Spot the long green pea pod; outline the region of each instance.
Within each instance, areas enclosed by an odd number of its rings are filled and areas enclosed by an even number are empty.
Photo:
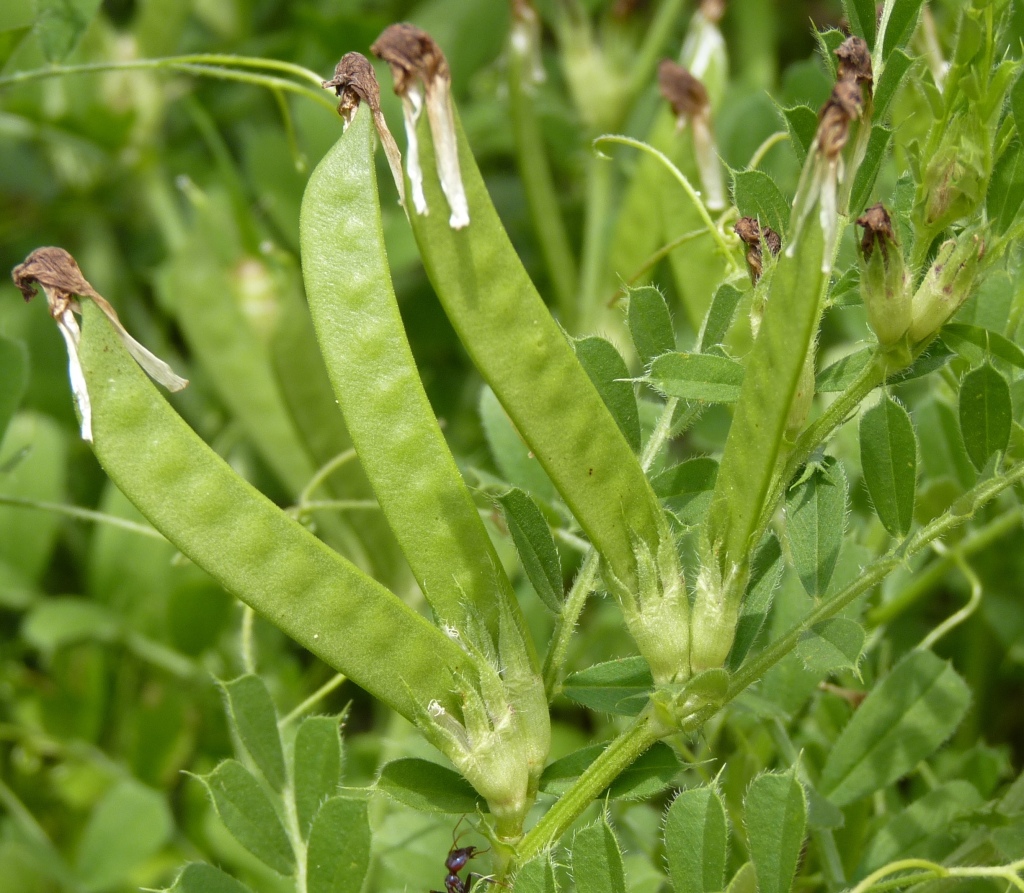
[[[515,604],[512,590],[470,494],[451,455],[423,387],[402,322],[387,263],[374,162],[372,108],[364,101],[356,110],[352,122],[313,172],[303,197],[300,225],[306,291],[317,335],[347,427],[382,508],[425,594],[441,620],[464,630],[467,601],[485,618],[493,638],[497,636],[498,614],[495,600],[502,595],[510,606]]]
[[[407,169],[422,174],[422,198],[426,203],[410,202],[410,220],[429,277],[453,325],[470,356],[585,531],[621,582],[632,590],[637,584],[634,541],[639,540],[656,550],[659,539],[660,506],[634,454],[519,260],[493,205],[453,108],[449,128],[443,130],[444,150],[457,154],[465,205],[456,191],[447,197],[436,169],[436,147],[427,121],[434,98],[427,83],[427,114],[422,114],[416,132],[419,154],[416,166],[409,151]],[[407,191],[416,199],[418,181],[407,178]]]
[[[410,719],[431,700],[455,709],[452,675],[471,673],[469,656],[430,623],[295,522],[240,477],[197,436],[160,395],[126,351],[102,312],[90,301],[83,301],[84,326],[79,351],[92,408],[95,455],[114,482],[159,531],[222,585],[317,656]]]
[[[784,251],[774,271],[767,307],[758,337],[747,360],[744,378],[720,466],[703,537],[704,545],[694,613],[692,661],[695,669],[720,666],[730,648],[760,522],[785,445],[784,436],[790,411],[820,316],[824,238],[816,216],[804,230],[792,253]]]

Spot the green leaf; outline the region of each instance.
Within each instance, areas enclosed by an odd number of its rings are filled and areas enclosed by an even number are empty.
[[[723,343],[730,328],[743,293],[733,285],[723,284],[716,291],[703,323],[699,339],[699,353],[706,353],[713,347],[718,346]]]
[[[909,42],[915,27],[923,0],[895,0],[884,37],[883,50],[883,59],[887,59],[896,49],[904,46]]]
[[[174,829],[174,821],[165,798],[162,794],[127,777],[116,783],[98,802],[91,814],[82,837],[76,862],[76,872],[85,890],[96,891],[125,884],[135,870],[152,857],[168,842]]]
[[[11,419],[18,408],[27,386],[29,370],[27,351],[21,343],[0,335],[0,389],[0,443],[2,443],[4,434]]]
[[[646,662],[640,655],[600,663],[569,675],[563,685],[563,694],[571,700],[590,709],[606,713],[624,715],[637,715],[646,704],[653,686],[653,678]]]
[[[732,403],[738,399],[744,375],[744,367],[736,361],[710,354],[669,353],[655,360],[644,380],[665,396],[711,403]]]
[[[758,893],[757,888],[757,880],[754,865],[750,862],[745,862],[732,878],[725,893]]]
[[[675,339],[671,315],[664,297],[660,290],[652,286],[628,289],[628,324],[631,337],[641,363],[646,367],[659,355],[675,350]]]
[[[513,880],[512,893],[558,893],[553,861],[550,852],[545,852],[533,858],[520,867]]]
[[[570,848],[573,876],[577,893],[625,893],[625,882],[621,851],[617,838],[603,815],[600,820],[583,828],[575,834]]]
[[[376,783],[377,789],[395,800],[421,812],[445,815],[472,813],[483,807],[483,802],[471,785],[455,771],[426,760],[414,758],[405,758],[389,762],[382,769]]]
[[[669,508],[681,524],[690,526],[698,524],[709,506],[718,471],[718,462],[708,457],[700,457],[685,461],[658,474],[651,481],[657,495],[666,500]]]
[[[167,893],[251,893],[251,889],[218,868],[204,863],[191,863],[185,867]]]
[[[715,893],[722,890],[724,885],[728,838],[728,827],[724,805],[719,794],[713,787],[706,786],[683,791],[673,801],[667,813],[664,831],[666,857],[674,893]]]
[[[734,201],[741,215],[756,218],[762,226],[769,226],[781,236],[787,231],[791,205],[782,194],[774,180],[760,169],[733,172],[733,191]]]
[[[836,805],[843,806],[870,795],[899,779],[932,754],[955,731],[970,705],[970,689],[948,662],[943,661],[930,651],[912,651],[875,687],[853,715],[830,750],[817,789]]]
[[[548,524],[539,508],[527,493],[516,487],[497,497],[523,567],[533,587],[544,604],[557,615],[561,612],[564,592],[561,563],[557,549]]]
[[[211,773],[200,778],[207,788],[219,817],[228,830],[246,849],[279,874],[290,875],[295,867],[293,851],[279,817],[270,799],[254,776],[237,760],[226,760]]]
[[[275,790],[279,791],[283,788],[286,778],[283,752],[277,725],[277,715],[267,687],[257,675],[246,675],[222,684],[226,702],[228,718],[243,745],[264,777]]]
[[[844,357],[822,370],[816,377],[816,392],[836,392],[844,390],[852,384],[871,360],[875,348],[864,348]],[[888,384],[896,384],[922,377],[947,364],[953,355],[943,342],[937,339],[925,350],[911,366],[887,378]]]
[[[820,597],[826,592],[838,559],[845,527],[848,484],[842,465],[831,455],[808,477],[789,491],[786,498],[786,528],[795,567],[806,592],[812,596]]]
[[[1021,72],[1010,91],[1010,103],[1015,125],[1018,134],[1024,134],[1024,71]]]
[[[900,87],[904,82],[907,74],[914,63],[913,59],[901,50],[897,48],[889,57],[878,81],[874,96],[874,118],[878,121],[884,120],[885,113]]]
[[[673,750],[661,742],[657,742],[616,778],[601,796],[616,799],[638,800],[647,798],[663,791],[670,785],[680,769],[680,763]],[[540,790],[559,797],[570,789],[587,768],[599,757],[606,745],[598,744],[580,749],[548,765],[543,771],[540,782]]]
[[[342,750],[338,717],[326,716],[310,716],[303,720],[296,734],[293,757],[294,798],[300,830],[305,840],[308,836],[309,830],[317,811],[323,802],[337,793],[342,771]]]
[[[816,624],[804,633],[796,650],[803,661],[806,668],[820,678],[841,669],[855,669],[863,652],[866,635],[862,626],[853,620],[845,618],[832,618]]]
[[[960,818],[981,807],[983,800],[975,786],[963,780],[954,780],[931,790],[900,812],[893,814],[872,839],[866,848],[858,874],[864,875],[892,861],[922,855],[922,848],[930,841],[948,831],[949,827]]]
[[[886,529],[894,536],[905,536],[912,524],[916,484],[917,448],[912,424],[906,411],[902,406],[886,396],[863,415],[860,425],[860,443],[862,467],[866,485],[876,512]]]
[[[60,63],[72,52],[90,24],[101,4],[101,0],[34,0],[35,18],[34,29],[46,60],[51,63]]]
[[[759,893],[788,893],[792,885],[806,830],[807,802],[805,793],[793,770],[782,774],[763,774],[754,779],[746,795],[744,803],[744,818],[748,836],[750,856],[755,868]]]
[[[785,566],[780,542],[773,534],[769,534],[759,547],[752,560],[750,576],[744,598],[733,644],[729,657],[729,667],[734,670],[739,667],[752,646],[768,615],[774,592],[781,579]]]
[[[969,456],[976,469],[980,471],[994,453],[1005,451],[1009,440],[1012,421],[1012,408],[1009,386],[1004,377],[987,363],[968,373],[962,380],[959,395],[959,418],[962,437]]]
[[[27,644],[46,654],[51,654],[60,648],[83,640],[110,641],[116,638],[122,630],[121,618],[103,605],[86,599],[67,596],[47,598],[34,607],[22,625],[21,634]]]
[[[874,45],[876,33],[876,20],[877,12],[875,0],[843,0],[843,8],[852,33],[864,39],[870,49]]]
[[[989,218],[994,222],[994,231],[1000,235],[1005,234],[1016,218],[1024,200],[1024,144],[1017,138],[1000,157],[993,170],[986,201],[986,207]]]
[[[1018,368],[1024,369],[1024,351],[1016,344],[997,332],[978,326],[959,323],[948,323],[941,329],[941,338],[951,348],[970,362],[978,365],[988,355],[1005,361]]]
[[[815,111],[807,105],[801,105],[793,107],[781,109],[790,137],[790,141],[800,165],[804,164],[817,130],[818,122],[818,117]]]
[[[371,840],[366,801],[332,796],[318,811],[310,833],[307,857],[308,893],[359,893],[369,867]]]
[[[633,383],[629,379],[629,369],[616,349],[608,340],[595,336],[577,339],[574,344],[576,355],[634,452],[638,452],[641,444],[641,436],[637,403]]]
[[[549,478],[514,426],[492,390],[485,385],[481,391],[479,409],[482,424],[489,448],[499,471],[506,481],[548,501],[555,499],[555,490]]]
[[[893,131],[882,124],[877,124],[872,127],[864,157],[856,173],[850,199],[849,209],[852,216],[858,216],[866,206],[879,171],[886,154]]]

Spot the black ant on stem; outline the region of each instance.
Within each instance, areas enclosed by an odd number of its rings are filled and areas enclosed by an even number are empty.
[[[458,839],[454,836],[463,819],[460,819],[453,831],[453,844],[445,860],[445,866],[448,870],[444,883],[446,893],[469,893],[474,880],[484,880],[483,876],[471,872],[463,882],[458,873],[463,869],[472,858],[487,851],[478,849],[474,846],[462,847],[457,847]],[[430,893],[440,893],[440,891],[430,891]]]

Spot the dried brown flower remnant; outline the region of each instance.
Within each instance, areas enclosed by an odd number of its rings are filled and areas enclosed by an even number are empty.
[[[777,256],[781,250],[781,238],[779,234],[768,226],[762,228],[756,218],[750,217],[742,217],[735,223],[734,230],[737,235],[747,246],[746,258],[752,281],[755,285],[759,280],[763,271],[763,245],[766,245],[773,256]]]
[[[37,294],[36,285],[42,287],[50,299],[51,293],[54,299],[64,304],[71,304],[75,295],[97,298],[98,294],[84,277],[74,258],[64,249],[56,247],[43,247],[35,250],[24,261],[12,270],[12,278],[27,302]],[[51,313],[54,303],[51,298]]]
[[[818,148],[827,159],[836,159],[848,140],[851,123],[860,116],[863,105],[863,101],[860,86],[853,80],[840,80],[835,86],[829,99],[821,110],[817,138]]]
[[[859,37],[853,36],[847,39],[834,51],[839,61],[838,70],[838,80],[842,81],[853,80],[862,85],[866,85],[870,93],[873,83],[873,73],[870,52],[865,41]]]
[[[616,18],[620,19],[625,19],[649,6],[649,0],[616,0],[615,4],[612,10],[612,15]]]
[[[856,225],[865,228],[861,243],[861,250],[866,260],[870,258],[876,245],[880,248],[883,259],[888,259],[889,244],[895,243],[895,235],[890,216],[882,203],[878,203],[865,211],[856,221]]]
[[[709,97],[704,85],[683,66],[669,59],[664,59],[658,66],[658,80],[660,93],[670,104],[678,118],[690,118],[700,115],[707,115],[710,107]]]
[[[455,230],[469,225],[469,211],[460,169],[454,111],[450,90],[450,70],[443,52],[430,35],[411,24],[401,23],[387,28],[370,48],[373,53],[389,64],[393,75],[395,92],[402,100],[407,137],[407,169],[412,189],[414,210],[424,216],[429,212],[423,188],[423,174],[419,159],[416,125],[424,104],[434,145],[436,167],[441,186],[451,210],[449,224]]]
[[[343,56],[336,66],[333,78],[322,83],[325,89],[334,88],[340,100],[338,112],[349,121],[360,102],[365,102],[373,109],[379,109],[379,86],[369,61],[361,54],[353,52]]]
[[[401,154],[381,112],[379,85],[370,62],[361,54],[353,52],[345,55],[336,66],[333,79],[322,82],[325,89],[334,88],[339,98],[338,111],[348,126],[351,122],[360,103],[365,102],[370,110],[400,197],[400,201],[404,206],[404,179],[401,168]]]
[[[76,296],[92,299],[107,317],[132,356],[152,378],[174,392],[188,385],[186,380],[176,375],[170,367],[138,342],[125,330],[112,306],[86,280],[74,258],[64,249],[57,247],[42,247],[32,252],[23,263],[12,269],[12,279],[27,301],[37,294],[36,284],[42,288],[46,296],[50,313],[65,340],[69,357],[69,374],[73,391],[81,416],[81,431],[83,439],[92,441],[91,407],[84,374],[78,355],[78,346],[81,334],[74,312],[81,312]]]
[[[700,173],[706,204],[710,210],[719,210],[725,207],[725,190],[721,166],[712,130],[710,98],[704,84],[683,66],[667,58],[660,63],[658,71],[659,88],[662,95],[671,105],[677,119],[677,126],[680,130],[688,124],[691,128],[695,158]]]
[[[428,33],[410,23],[398,23],[387,28],[371,46],[371,52],[390,65],[394,81],[394,91],[400,96],[406,94],[411,86],[419,79],[428,84],[438,78],[450,79],[450,71],[446,58],[438,45]]]

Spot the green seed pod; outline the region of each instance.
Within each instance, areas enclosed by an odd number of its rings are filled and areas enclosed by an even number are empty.
[[[911,314],[911,303],[902,250],[896,240],[890,217],[883,205],[879,203],[869,209],[855,222],[865,230],[860,246],[861,262],[861,292],[866,309],[869,324],[883,347],[889,347],[901,343],[910,324]]]
[[[911,345],[931,339],[970,296],[977,279],[986,245],[976,230],[972,233],[965,232],[956,240],[947,240],[940,248],[935,261],[912,299],[912,319],[909,330]]]

